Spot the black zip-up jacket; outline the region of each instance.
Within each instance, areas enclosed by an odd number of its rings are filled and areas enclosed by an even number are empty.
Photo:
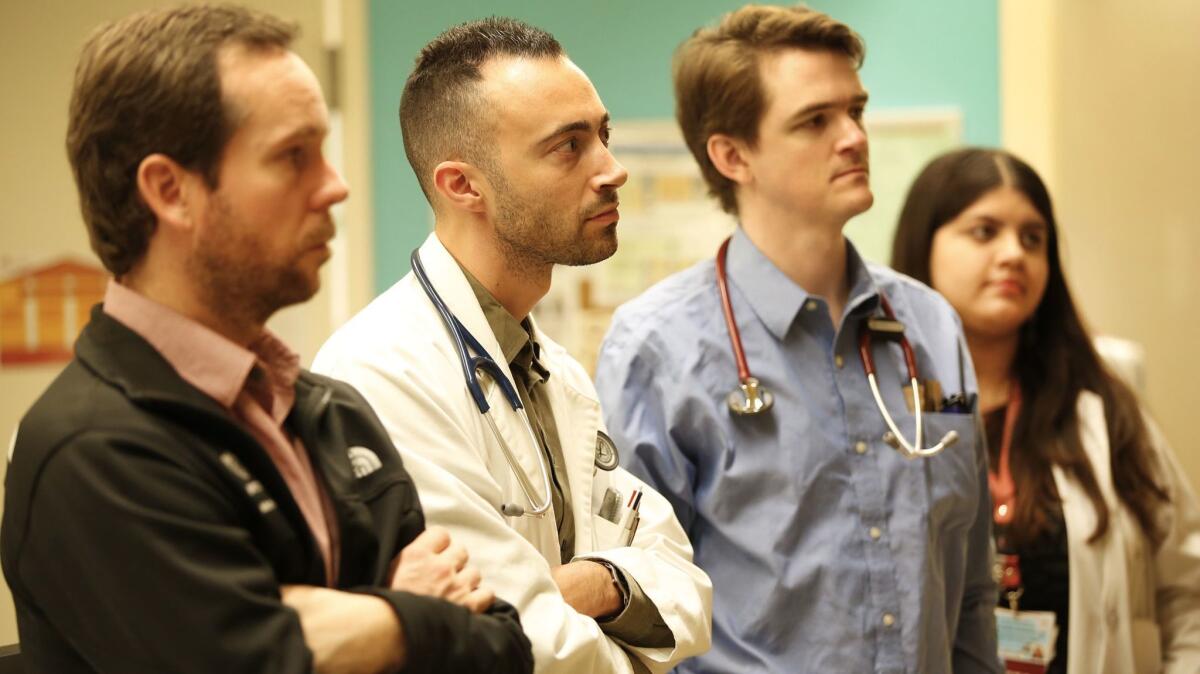
[[[296,613],[280,601],[282,584],[325,585],[322,556],[285,482],[264,449],[214,401],[184,381],[151,345],[97,307],[76,345],[76,356],[22,420],[8,471],[0,546],[4,573],[14,594],[25,671],[67,674],[78,672],[197,673],[212,674],[309,672],[313,668]],[[296,384],[296,403],[286,423],[302,440],[318,478],[331,496],[340,532],[340,565],[336,587],[387,599],[403,623],[408,649],[407,673],[531,672],[532,655],[514,609],[501,601],[481,617],[448,602],[387,589],[390,563],[425,527],[417,493],[386,432],[364,399],[348,384],[303,371]]]

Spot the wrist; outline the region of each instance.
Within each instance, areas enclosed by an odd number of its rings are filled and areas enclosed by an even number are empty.
[[[607,560],[597,559],[589,560],[602,568],[606,580],[605,595],[607,599],[605,606],[608,610],[601,613],[597,620],[604,620],[611,619],[621,614],[629,604],[629,591],[622,573],[616,566]]]

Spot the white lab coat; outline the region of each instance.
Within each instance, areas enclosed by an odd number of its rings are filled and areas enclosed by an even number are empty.
[[[1095,543],[1088,543],[1096,522],[1094,507],[1079,483],[1054,466],[1054,477],[1062,503],[1067,532],[1070,577],[1069,592],[1068,674],[1195,674],[1200,671],[1200,503],[1159,429],[1147,418],[1160,483],[1166,487],[1173,501],[1160,515],[1168,536],[1157,550],[1153,549],[1130,511],[1119,503],[1112,480],[1110,451],[1103,402],[1095,393],[1084,392],[1076,403],[1082,442],[1110,513],[1108,533]]]
[[[543,363],[551,373],[546,386],[562,445],[572,501],[577,556],[604,557],[633,577],[657,608],[675,638],[675,648],[628,648],[605,635],[595,621],[566,605],[549,572],[561,556],[553,510],[540,517],[505,517],[498,508],[507,501],[531,508],[489,427],[467,391],[460,363],[447,328],[411,272],[335,333],[317,355],[313,369],[350,382],[361,391],[382,419],[417,486],[428,524],[446,526],[454,539],[466,547],[486,586],[517,607],[533,649],[537,672],[585,673],[634,671],[627,654],[634,653],[651,672],[665,672],[683,659],[706,651],[711,640],[711,585],[707,575],[692,563],[692,546],[665,499],[620,467],[610,472],[596,469],[594,461],[597,434],[604,425],[597,396],[586,372],[563,348],[535,329]],[[448,306],[512,380],[507,363],[463,272],[433,233],[421,247],[421,258],[430,280]],[[495,422],[541,500],[545,498],[538,458],[541,450],[531,444],[524,424],[490,379],[480,376]],[[632,547],[617,547],[618,527],[594,514],[610,484],[627,497],[636,486],[644,489],[640,525]]]

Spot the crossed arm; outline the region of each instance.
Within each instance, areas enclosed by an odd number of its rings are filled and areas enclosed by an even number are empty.
[[[248,672],[358,672],[431,671],[448,662],[464,671],[531,671],[529,648],[512,609],[494,599],[467,563],[466,551],[450,542],[446,531],[427,530],[402,550],[388,586],[338,590],[308,586],[280,586],[272,566],[241,523],[242,514],[198,471],[178,464],[154,450],[153,445],[97,434],[79,438],[46,465],[36,486],[24,539],[6,550],[6,571],[23,603],[52,618],[53,628],[94,668],[101,671]]]
[[[403,625],[388,602],[377,596],[306,585],[286,585],[281,588],[283,603],[298,612],[306,643],[313,654],[315,671],[319,674],[370,674],[399,671],[407,664],[408,652]],[[494,603],[494,593],[480,586],[480,573],[467,565],[469,557],[465,548],[452,542],[447,530],[434,526],[421,534],[402,550],[394,562],[391,589],[442,599],[466,608],[474,614],[480,614]]]

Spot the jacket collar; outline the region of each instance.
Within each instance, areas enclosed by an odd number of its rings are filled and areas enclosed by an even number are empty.
[[[163,403],[179,405],[202,410],[223,418],[227,416],[220,404],[183,380],[165,358],[137,333],[104,312],[101,304],[92,308],[90,321],[84,329],[76,343],[76,355],[80,362],[102,380],[120,389],[130,400],[140,403]]]
[[[266,452],[251,435],[235,422],[218,402],[182,379],[167,361],[142,337],[103,311],[102,304],[92,308],[91,319],[76,342],[76,357],[80,364],[94,373],[98,378],[120,390],[132,403],[199,429],[211,430],[221,434],[219,444],[213,446],[214,452],[221,447],[232,449],[256,477],[264,482],[275,503],[298,531],[308,531],[306,522],[282,477]],[[306,443],[315,441],[318,436],[321,418],[332,397],[332,388],[324,377],[301,370],[295,384],[296,397],[289,421]],[[324,568],[314,540],[309,533],[308,542],[310,556],[306,563],[308,575],[318,579],[324,577]],[[329,475],[330,463],[320,451],[313,452],[314,462],[320,461],[325,475]]]

